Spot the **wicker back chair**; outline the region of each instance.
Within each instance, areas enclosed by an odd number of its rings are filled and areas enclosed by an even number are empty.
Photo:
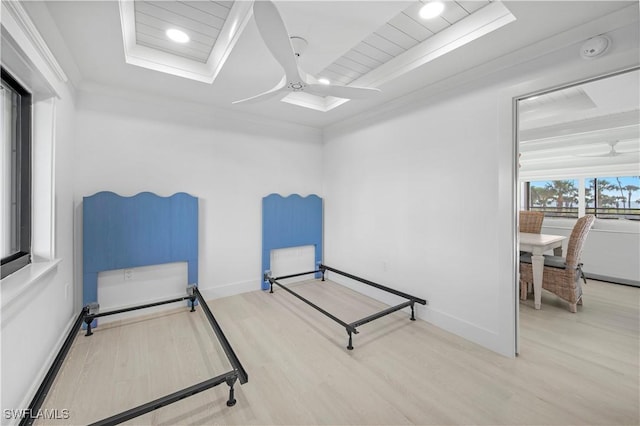
[[[573,313],[577,312],[577,304],[582,304],[582,292],[581,279],[582,273],[580,261],[585,241],[589,231],[595,221],[595,215],[586,215],[576,222],[569,239],[565,258],[557,256],[545,256],[542,288],[555,294],[569,303],[569,310]],[[520,279],[521,291],[526,291],[529,285],[533,283],[533,273],[530,254],[526,256],[521,256],[520,269]]]
[[[543,222],[544,217],[544,213],[539,211],[519,211],[519,230],[520,232],[540,234]]]

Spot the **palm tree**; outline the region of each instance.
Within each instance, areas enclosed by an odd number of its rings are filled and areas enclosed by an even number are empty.
[[[624,210],[627,199],[625,196],[617,196],[613,197],[615,199],[615,203],[616,209],[620,209],[620,203],[622,203],[622,207]]]
[[[603,193],[605,191],[611,191],[616,189],[616,186],[611,183],[605,179],[594,179],[597,184],[596,193],[596,207],[603,206],[611,203],[611,197]]]
[[[627,185],[623,187],[622,188],[622,189],[628,192],[627,202],[628,204],[628,208],[631,209],[631,204],[632,194],[640,189],[640,187],[633,185]]]
[[[617,188],[618,188],[622,197],[624,197],[624,194],[622,184],[620,178],[621,177],[616,177],[617,184]]]
[[[613,207],[617,205],[618,203],[618,197],[605,194],[601,194],[600,197],[600,203],[599,205],[603,207]]]
[[[593,193],[593,191],[591,187],[586,187],[585,190],[585,198],[584,200],[587,207],[589,207],[589,204],[594,202]]]
[[[531,186],[530,191],[531,201],[533,206],[540,206],[544,209],[549,203],[553,196],[552,192],[545,187],[541,187]]]
[[[547,184],[545,188],[553,194],[552,199],[556,201],[556,206],[558,210],[562,210],[564,206],[570,208],[577,199],[578,191],[573,181],[569,180],[555,180]]]
[[[584,200],[587,205],[593,202],[594,201],[593,196],[593,179],[591,179],[585,181],[585,200]]]

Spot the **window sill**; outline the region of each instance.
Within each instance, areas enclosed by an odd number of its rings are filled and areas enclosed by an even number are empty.
[[[14,301],[19,295],[24,293],[33,285],[56,269],[62,259],[55,259],[48,261],[39,261],[31,263],[23,268],[6,277],[0,281],[1,307],[3,309]]]
[[[640,234],[640,221],[624,219],[597,219],[592,228],[591,227],[591,232],[602,232],[628,234]],[[571,231],[576,222],[577,219],[559,218],[545,218],[543,224],[543,228],[556,229],[563,229]]]

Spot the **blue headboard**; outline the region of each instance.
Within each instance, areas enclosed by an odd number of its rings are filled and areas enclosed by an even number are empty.
[[[131,197],[124,197],[111,192],[101,192],[83,198],[83,306],[97,301],[97,284],[98,272],[175,262],[188,262],[188,284],[198,284],[198,199],[185,193],[177,193],[169,197],[161,197],[146,191]]]
[[[270,256],[271,250],[285,248],[309,245],[315,246],[315,261],[317,267],[322,261],[323,212],[322,198],[312,194],[305,197],[295,194],[285,197],[278,194],[271,194],[262,199],[262,272],[270,271]],[[261,278],[263,290],[269,289],[269,283]]]

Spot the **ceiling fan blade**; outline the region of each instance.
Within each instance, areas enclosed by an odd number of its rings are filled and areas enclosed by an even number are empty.
[[[583,157],[599,157],[603,158],[610,157],[614,157],[628,155],[632,155],[638,153],[639,151],[620,152],[616,150],[616,145],[621,141],[617,140],[617,141],[610,142],[607,144],[611,147],[607,153],[599,154],[578,154],[578,156]]]
[[[270,99],[274,97],[280,93],[286,91],[284,88],[286,84],[286,78],[287,77],[283,76],[282,80],[273,88],[267,91],[251,97],[240,100],[235,101],[231,104],[246,103],[248,104],[260,102]]]
[[[355,87],[349,86],[326,85],[322,84],[310,84],[305,89],[306,92],[321,96],[331,96],[348,99],[365,99],[375,95],[381,92],[380,89],[374,88]]]
[[[263,0],[255,1],[253,6],[254,18],[260,34],[271,53],[284,69],[288,81],[301,81],[295,54],[285,25],[275,5],[271,1]]]
[[[612,150],[607,153],[599,154],[578,154],[578,156],[583,157],[601,158],[612,157],[622,156],[629,155],[637,154],[640,151],[620,152],[616,150]]]

